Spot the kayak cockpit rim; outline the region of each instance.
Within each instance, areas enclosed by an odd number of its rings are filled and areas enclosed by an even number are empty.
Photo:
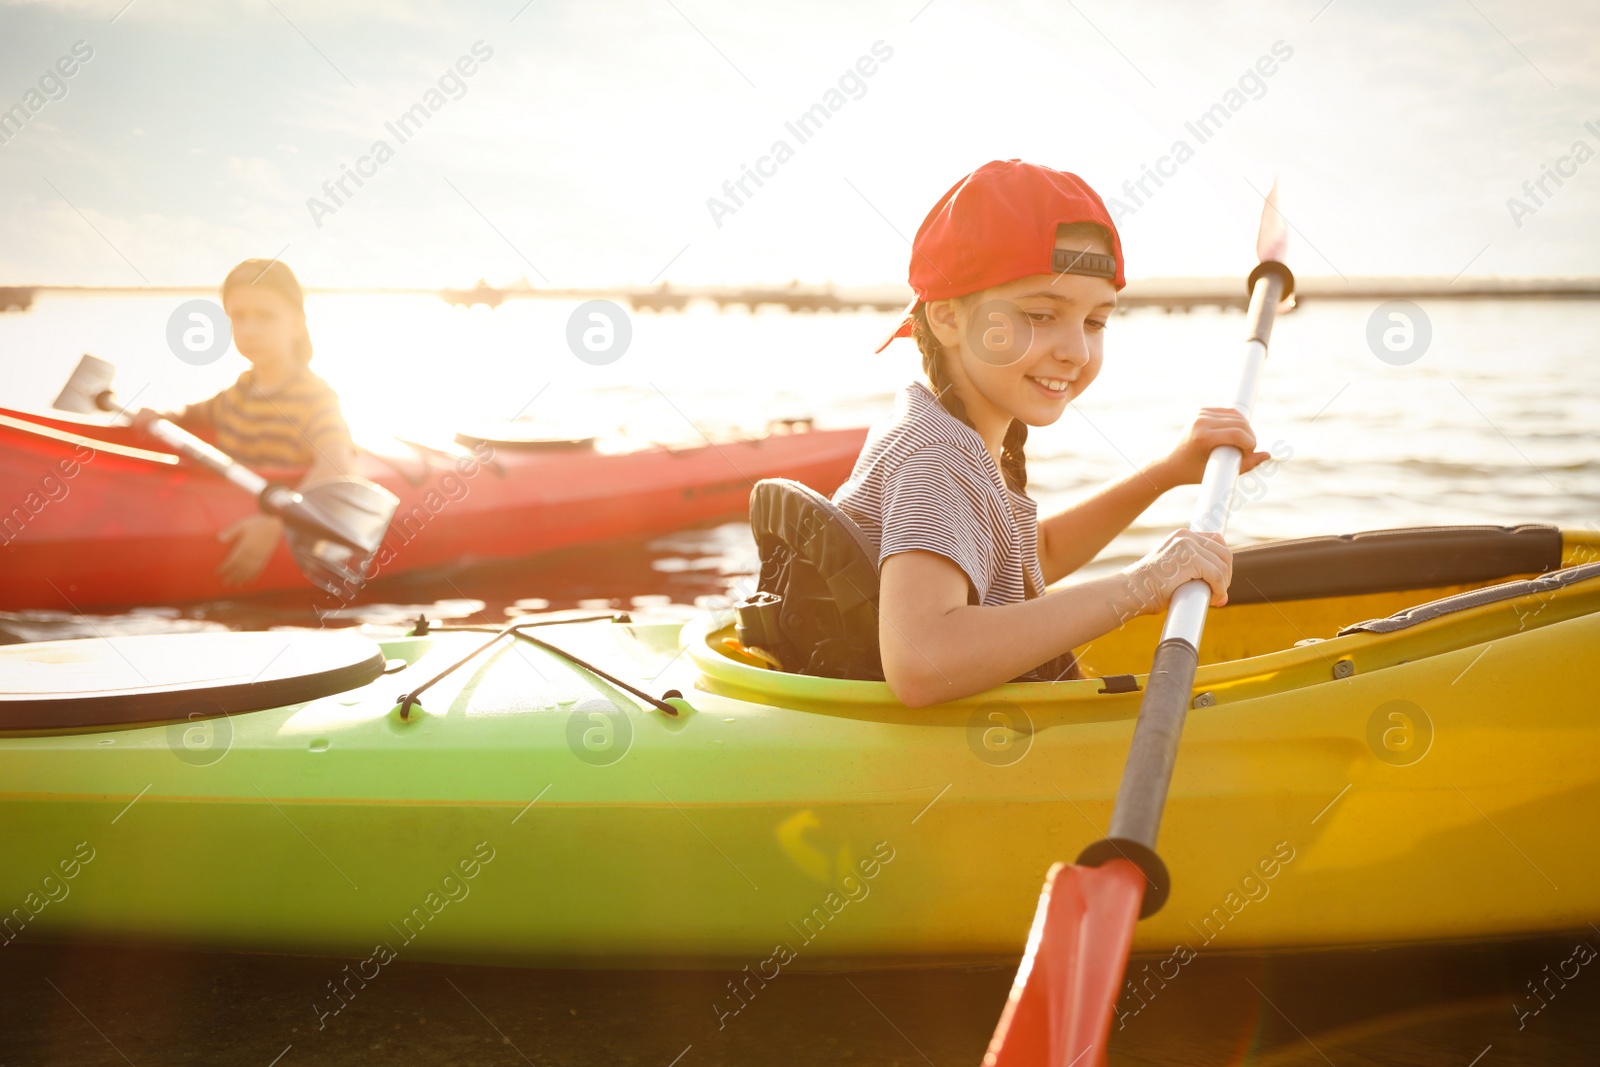
[[[1484,653],[1484,646],[1600,611],[1600,566],[1583,562],[1600,558],[1600,537],[1568,537],[1567,568],[1495,581],[1384,593],[1235,605],[1218,609],[1202,645],[1202,660],[1194,682],[1193,707],[1208,708],[1317,684],[1333,683],[1427,657],[1459,655],[1464,666]],[[846,717],[909,723],[936,720],[956,709],[967,715],[987,705],[1019,707],[1033,714],[1048,709],[1052,723],[1092,722],[1135,717],[1149,671],[1127,675],[1114,649],[1110,659],[1087,655],[1084,678],[1069,681],[1009,683],[963,699],[914,711],[899,704],[884,682],[802,676],[746,664],[724,650],[724,641],[735,636],[731,612],[711,613],[684,625],[681,644],[699,672],[698,689],[766,706]],[[1153,645],[1163,616],[1144,616],[1079,651],[1081,657],[1102,642],[1134,649]],[[1252,625],[1300,636],[1270,648],[1243,647],[1243,655],[1217,655],[1245,644]],[[1406,612],[1420,620],[1390,631],[1373,623]],[[1294,615],[1317,619],[1317,632],[1301,632]],[[1466,596],[1502,586],[1511,587],[1505,596]]]

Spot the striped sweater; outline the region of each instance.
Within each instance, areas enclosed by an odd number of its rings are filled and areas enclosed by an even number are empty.
[[[246,466],[274,469],[298,469],[310,467],[329,444],[349,443],[350,435],[333,389],[306,367],[272,392],[262,392],[255,384],[253,369],[245,371],[235,383],[213,397],[186,407],[175,419],[182,426],[209,436],[216,446]]]

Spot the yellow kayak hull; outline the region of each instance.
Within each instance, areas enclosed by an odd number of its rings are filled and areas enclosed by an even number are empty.
[[[409,666],[364,688],[302,704],[231,716],[227,746],[214,760],[166,725],[0,738],[0,904],[3,938],[113,939],[239,949],[521,964],[656,965],[707,962],[758,971],[885,959],[1014,958],[1022,949],[1045,871],[1103,834],[1141,693],[1102,693],[1105,675],[1132,674],[1140,685],[1162,620],[1144,617],[1080,650],[1084,681],[1004,686],[975,699],[913,711],[895,703],[883,684],[779,675],[724,656],[725,620],[645,625],[582,623],[541,629],[542,637],[645,688],[686,692],[669,718],[561,659],[509,640],[436,683],[409,722],[395,714],[394,699],[462,657],[485,637],[448,633],[387,643]],[[1340,627],[1459,591],[1459,587],[1225,607],[1212,613],[1159,843],[1174,882],[1167,906],[1137,927],[1136,950],[1161,954],[1509,937],[1580,928],[1600,914],[1600,868],[1587,849],[1600,827],[1600,580],[1465,610],[1391,633],[1334,635]],[[1564,563],[1600,558],[1600,537],[1567,535]]]

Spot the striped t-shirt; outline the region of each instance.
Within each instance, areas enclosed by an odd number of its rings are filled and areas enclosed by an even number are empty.
[[[928,387],[915,381],[898,393],[894,414],[888,421],[874,427],[848,481],[834,494],[834,502],[856,522],[877,550],[879,562],[899,552],[926,551],[955,562],[969,579],[969,603],[1002,607],[1042,594],[1044,583],[1037,552],[1037,505],[1029,496],[1011,490],[979,434],[947,411]],[[1022,676],[1019,681],[1077,678],[1080,674],[1070,651]]]
[[[207,434],[217,447],[244,465],[268,468],[305,468],[313,465],[323,447],[349,442],[350,436],[334,390],[306,367],[271,392],[263,392],[255,385],[254,370],[246,370],[233,385],[205,401],[189,405],[175,420],[184,427]]]

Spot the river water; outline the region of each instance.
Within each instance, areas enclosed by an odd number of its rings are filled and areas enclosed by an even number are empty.
[[[1229,523],[1231,543],[1422,524],[1547,522],[1578,528],[1600,523],[1600,302],[1535,300],[1434,302],[1413,313],[1412,351],[1397,354],[1368,341],[1375,306],[1354,302],[1313,303],[1279,320],[1254,421],[1260,444],[1285,459],[1256,483]],[[864,425],[886,414],[895,389],[920,373],[914,346],[903,340],[876,357],[871,350],[895,322],[885,313],[723,312],[695,304],[683,313],[631,315],[632,339],[622,358],[602,367],[577,360],[565,340],[572,303],[514,300],[497,309],[452,307],[430,296],[326,295],[307,300],[318,372],[338,389],[355,434],[436,435],[477,420],[520,417],[542,430],[687,443],[726,432],[758,432],[773,418],[807,415],[823,426]],[[1030,490],[1047,514],[1170,449],[1201,405],[1230,402],[1243,320],[1239,312],[1138,310],[1112,319],[1101,376],[1055,426],[1034,430],[1028,446]],[[359,600],[351,619],[391,619],[419,604],[444,617],[481,612],[498,617],[518,602],[566,606],[688,604],[721,594],[756,565],[747,530],[737,521],[630,544],[593,546],[522,565],[431,583],[381,583]],[[117,363],[119,393],[141,405],[170,408],[225,387],[246,365],[236,354],[197,367],[176,359],[166,341],[168,317],[185,298],[45,294],[29,312],[0,315],[0,404],[47,408],[83,351]],[[157,605],[91,621],[103,633],[216,625],[252,628],[312,621],[302,597],[173,608]],[[1188,517],[1191,489],[1170,492],[1107,547],[1086,574],[1135,560]],[[88,633],[69,613],[0,614],[0,628],[15,641]]]
[[[244,1063],[677,1064],[977,1064],[1012,977],[1009,967],[795,975],[722,1031],[710,1011],[727,975],[696,973],[571,973],[398,965],[388,986],[320,1030],[305,991],[321,986],[329,961],[14,943],[0,957],[0,1064]],[[1600,302],[1467,301],[1426,304],[1428,344],[1414,360],[1368,341],[1374,306],[1342,301],[1304,307],[1279,321],[1255,419],[1260,443],[1284,459],[1231,518],[1230,542],[1421,524],[1546,522],[1595,529],[1600,520]],[[682,313],[632,316],[633,339],[622,359],[601,368],[575,359],[564,338],[572,304],[531,300],[466,311],[423,296],[313,296],[308,304],[318,371],[339,390],[356,434],[428,434],[482,418],[522,417],[545,429],[678,441],[763,427],[770,418],[812,415],[820,426],[862,425],[886,413],[894,390],[918,372],[909,342],[872,356],[894,316],[721,312],[695,306]],[[1526,983],[1574,953],[1571,939],[1298,956],[1203,958],[1114,1036],[1114,1064],[1589,1064],[1600,1062],[1600,979],[1586,971],[1532,1017]],[[1112,320],[1102,375],[1056,426],[1034,431],[1028,447],[1031,492],[1049,512],[1170,448],[1200,405],[1228,402],[1244,320],[1238,312],[1126,312]],[[723,595],[756,565],[746,527],[734,521],[629,544],[597,546],[431,582],[379,583],[358,600],[346,621],[397,621],[409,615],[497,618],[526,607],[687,607]],[[30,312],[0,315],[0,404],[46,407],[83,351],[117,362],[121,395],[167,408],[223,388],[244,366],[235,355],[199,368],[178,361],[165,344],[167,318],[182,298],[44,294]],[[203,628],[314,625],[302,596],[183,606],[152,605],[87,620],[53,612],[0,613],[0,637],[17,640]],[[1186,518],[1193,490],[1171,492],[1108,547],[1090,570],[1116,567],[1138,556]]]

